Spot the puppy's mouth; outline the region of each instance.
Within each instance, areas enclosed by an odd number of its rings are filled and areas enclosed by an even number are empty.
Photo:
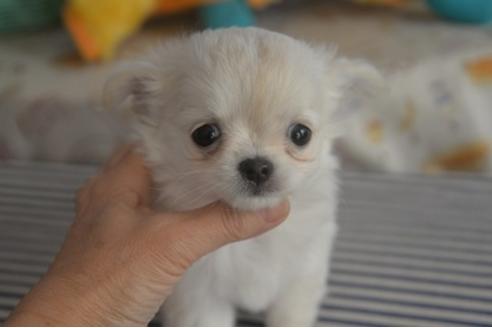
[[[274,183],[272,183],[265,185],[259,185],[252,183],[248,183],[245,188],[245,192],[244,192],[247,196],[254,197],[258,197],[271,196],[271,195],[279,192]]]
[[[251,194],[245,195],[239,195],[235,197],[227,199],[223,200],[231,206],[231,207],[243,210],[257,210],[272,207],[279,203],[284,198],[281,193],[269,192],[271,193],[264,193],[261,195],[255,195]]]
[[[273,180],[271,183],[264,184],[260,186],[242,182],[239,192],[235,194],[232,193],[225,196],[223,200],[231,206],[235,208],[246,210],[256,210],[271,207],[275,205],[283,199],[285,195],[279,187]]]

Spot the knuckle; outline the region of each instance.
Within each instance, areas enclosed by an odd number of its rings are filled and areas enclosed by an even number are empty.
[[[169,274],[173,276],[179,276],[193,263],[194,259],[191,245],[187,241],[180,238],[174,233],[169,233],[157,234],[153,233],[147,238],[145,246],[146,252],[151,258],[154,264],[159,264],[159,266]]]
[[[233,209],[228,208],[223,211],[221,218],[221,222],[225,233],[227,237],[233,240],[237,240],[244,239],[245,222],[243,218]]]
[[[138,192],[132,189],[121,188],[111,192],[110,199],[111,197],[114,201],[122,203],[127,205],[133,207],[137,206],[139,204],[140,196]]]
[[[133,213],[131,209],[128,207],[126,203],[121,201],[121,200],[116,199],[114,200],[110,200],[106,203],[104,205],[102,208],[102,216],[103,216],[109,219],[115,219],[117,220],[122,217],[125,217]]]

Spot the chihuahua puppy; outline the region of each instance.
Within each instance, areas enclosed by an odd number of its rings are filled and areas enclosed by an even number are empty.
[[[331,152],[333,139],[339,131],[340,116],[357,97],[348,95],[363,94],[367,86],[377,83],[379,75],[371,66],[361,62],[336,58],[332,50],[313,47],[284,35],[256,28],[232,28],[199,33],[166,43],[141,60],[129,64],[115,73],[106,86],[105,96],[110,107],[131,109],[135,116],[134,133],[152,173],[157,191],[156,206],[161,209],[182,211],[194,209],[217,201],[225,202],[233,209],[255,210],[270,207],[288,197],[291,207],[289,218],[279,227],[259,237],[226,246],[203,258],[192,266],[162,307],[163,322],[172,326],[232,326],[235,322],[236,308],[254,312],[266,311],[266,324],[276,326],[308,326],[315,322],[319,304],[325,292],[331,250],[336,231],[335,219],[337,184],[335,171],[337,163]]]

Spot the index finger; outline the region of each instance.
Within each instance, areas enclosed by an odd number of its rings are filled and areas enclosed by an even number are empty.
[[[136,151],[134,146],[130,145],[124,147],[119,151],[115,153],[105,165],[100,176],[105,189],[109,196],[115,193],[122,193],[129,192],[137,195],[140,203],[148,204],[150,200],[151,188],[152,181],[150,171],[145,165],[143,157]]]

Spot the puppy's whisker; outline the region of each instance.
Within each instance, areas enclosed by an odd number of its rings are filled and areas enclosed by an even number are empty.
[[[186,201],[187,205],[184,207],[187,207],[190,200],[189,197],[196,193],[200,193],[201,191],[207,189],[203,186],[202,186],[195,188],[186,190],[183,192],[174,196],[173,195],[171,206],[172,208],[178,207],[179,204]]]
[[[198,207],[206,205],[204,202],[209,196],[209,191],[210,193],[211,189],[207,189],[197,193],[194,198],[188,199],[186,200],[187,204],[187,208],[193,209],[194,208],[198,208]]]
[[[208,197],[209,192],[216,189],[218,185],[217,183],[213,184],[209,184],[201,185],[195,188],[186,191],[178,195],[174,198],[172,206],[175,207],[183,202],[186,202],[186,207],[194,208],[196,203],[197,204],[199,200],[203,200],[207,195]],[[194,196],[191,199],[190,196]]]

